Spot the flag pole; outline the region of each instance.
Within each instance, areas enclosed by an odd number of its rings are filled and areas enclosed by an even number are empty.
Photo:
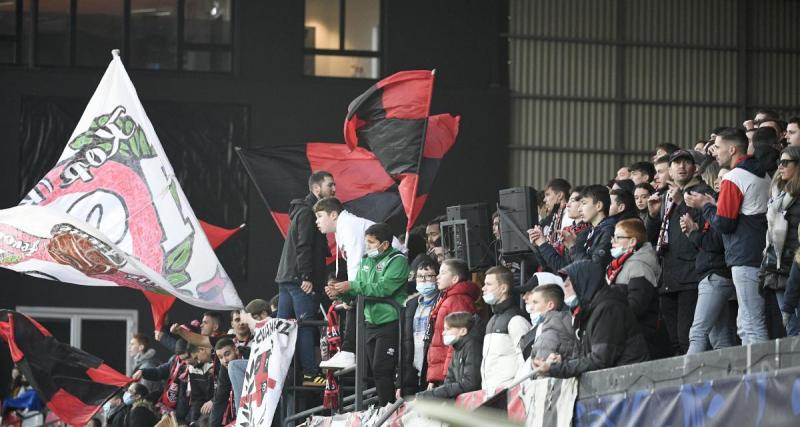
[[[120,55],[120,50],[118,49],[114,49],[111,51],[112,57],[112,61],[114,58],[118,58]]]
[[[427,131],[430,114],[430,108],[432,100],[432,94],[434,85],[434,81],[436,69],[431,70],[431,83],[429,92],[427,113],[422,131],[422,143],[420,147],[420,151],[417,164],[417,179],[414,185],[411,203],[410,215],[413,215],[419,183],[421,177],[419,174],[423,158],[424,150],[427,138]],[[406,247],[408,243],[409,232],[412,226],[411,218],[407,218],[406,237]]]

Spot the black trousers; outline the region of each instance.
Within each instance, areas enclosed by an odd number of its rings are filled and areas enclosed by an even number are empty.
[[[395,401],[395,375],[398,359],[397,355],[399,347],[399,321],[397,320],[385,324],[377,325],[366,324],[366,354],[375,384],[379,402],[382,407]]]
[[[345,323],[343,332],[341,350],[346,352],[355,353],[356,349],[356,308],[352,308],[345,311]]]
[[[669,293],[660,295],[660,312],[670,338],[675,355],[680,355],[687,353],[689,345],[689,331],[693,322],[698,295],[697,289]]]

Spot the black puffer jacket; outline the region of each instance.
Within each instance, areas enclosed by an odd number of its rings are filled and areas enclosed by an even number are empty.
[[[673,209],[669,218],[668,233],[668,245],[660,255],[662,273],[659,285],[659,292],[663,294],[697,289],[697,285],[700,279],[694,267],[698,251],[697,246],[681,231],[680,219],[683,215],[688,213],[696,224],[704,224],[701,210],[688,207],[682,199]],[[662,219],[666,213],[666,201],[667,195],[662,196],[662,206],[658,218],[649,217],[645,224],[648,233],[648,237],[652,244],[656,246],[662,223]],[[683,190],[684,195],[687,191],[713,195],[713,189],[696,176]]]
[[[576,261],[563,270],[570,278],[580,306],[575,325],[580,340],[578,357],[555,364],[550,367],[549,375],[558,378],[568,378],[578,376],[586,372],[646,361],[649,359],[648,348],[635,316],[629,307],[625,295],[616,289],[605,285],[604,270],[592,261]]]
[[[275,281],[279,283],[284,282],[300,282],[305,280],[312,281],[316,290],[321,290],[325,283],[325,258],[329,253],[326,237],[318,231],[312,209],[317,200],[316,196],[310,193],[303,199],[296,199],[291,201],[289,211],[290,223],[278,267]]]
[[[463,393],[469,392],[481,389],[481,375],[482,345],[484,334],[484,328],[476,314],[473,319],[474,325],[467,335],[457,340],[453,345],[454,352],[443,384],[431,390],[422,392],[417,396],[452,399]]]
[[[768,243],[763,261],[761,267],[761,273],[763,277],[765,287],[776,290],[784,290],[794,256],[800,243],[798,240],[798,226],[800,226],[800,201],[795,197],[786,209],[782,214],[788,224],[786,229],[781,256],[781,265],[778,269],[776,250],[770,236],[771,231],[768,226]],[[781,215],[779,211],[776,215]]]

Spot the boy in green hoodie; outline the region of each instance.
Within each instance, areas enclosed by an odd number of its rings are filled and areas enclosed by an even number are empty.
[[[391,246],[393,236],[388,225],[383,223],[376,223],[365,230],[366,256],[362,260],[354,280],[336,283],[326,287],[326,292],[330,298],[337,297],[344,301],[353,301],[359,295],[374,297],[391,298],[402,306],[407,297],[406,283],[408,279],[409,267],[406,257],[399,251]],[[388,304],[367,301],[365,305],[366,341],[366,349],[367,359],[374,377],[380,405],[383,406],[394,401],[395,395],[394,380],[397,360],[399,317],[394,307]]]

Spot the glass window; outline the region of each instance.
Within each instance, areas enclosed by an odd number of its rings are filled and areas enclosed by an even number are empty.
[[[361,78],[377,79],[380,72],[380,0],[305,0],[304,74],[315,76]]]
[[[128,343],[126,340],[126,320],[88,319],[80,319],[81,325],[81,349],[92,355],[99,357],[108,365],[121,372],[126,372],[126,367],[127,349]]]
[[[36,64],[47,65],[66,65],[69,61],[69,0],[39,0],[38,19],[38,30],[36,60]]]
[[[131,51],[129,55],[129,62],[132,67],[150,69],[175,69],[177,65],[177,5],[175,0],[156,1],[148,0],[131,0],[130,37],[130,43]]]
[[[123,41],[123,0],[105,0],[91,2],[79,1],[77,5],[76,51],[77,55],[76,61],[78,66],[105,66],[110,62],[112,49],[122,49]]]
[[[229,0],[187,0],[185,4],[185,20],[184,41],[188,43],[215,44],[227,44],[231,43],[231,5]]]
[[[230,51],[188,50],[184,52],[183,65],[184,69],[198,71],[223,72],[231,71],[231,58],[232,56]]]

